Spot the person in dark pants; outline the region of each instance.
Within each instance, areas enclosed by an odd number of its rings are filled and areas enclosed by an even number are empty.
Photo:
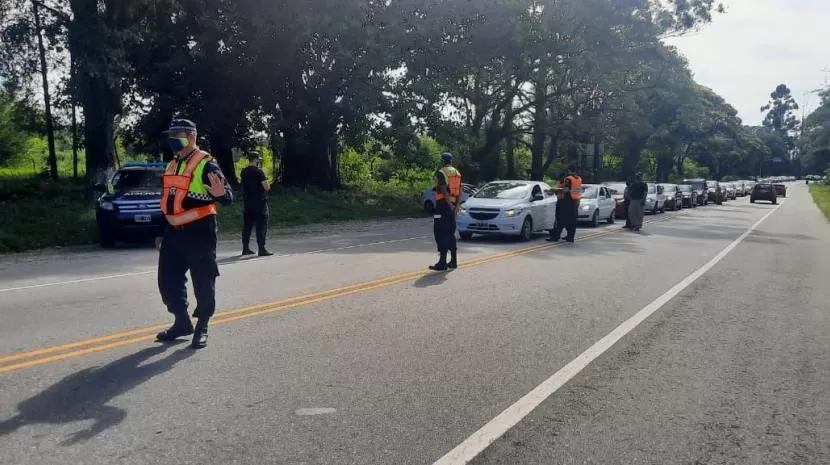
[[[561,238],[563,228],[566,232],[565,241],[575,243],[575,235],[578,218],[578,210],[581,197],[582,187],[582,178],[575,174],[575,168],[570,167],[568,175],[562,178],[557,184],[556,190],[557,194],[556,213],[556,219],[555,224],[550,236],[546,241],[553,242],[558,242]]]
[[[452,166],[453,156],[446,152],[442,157],[442,165],[436,173],[436,211],[434,215],[434,235],[440,258],[436,264],[429,267],[432,271],[444,271],[457,268],[457,243],[455,235],[456,229],[456,213],[461,194],[461,173]],[[447,259],[447,253],[451,255],[448,263]]]
[[[626,181],[626,187],[624,191],[623,200],[623,207],[626,214],[626,220],[623,229],[631,229],[631,219],[629,214],[628,216],[628,208],[630,204],[630,190],[632,182],[632,178],[630,176]]]
[[[233,194],[222,172],[212,157],[196,145],[197,130],[195,124],[188,120],[174,120],[166,133],[175,157],[168,165],[163,178],[163,190],[160,205],[165,218],[162,235],[156,238],[156,246],[159,251],[158,284],[163,302],[175,318],[173,326],[157,335],[157,341],[168,342],[193,334],[191,346],[195,348],[204,348],[207,343],[208,324],[215,311],[215,282],[219,274],[216,253],[218,230],[216,203],[228,204],[233,201]],[[188,270],[192,279],[197,305],[193,315],[197,320],[195,329],[188,314],[187,277]]]
[[[249,165],[241,172],[241,182],[243,190],[243,198],[244,204],[242,241],[243,249],[242,256],[255,254],[249,247],[252,230],[256,227],[256,237],[259,257],[274,255],[265,248],[269,211],[267,200],[267,194],[270,190],[270,185],[261,167],[262,161],[262,156],[259,152],[253,151],[248,153]]]
[[[642,179],[642,173],[637,173],[630,187],[628,215],[632,232],[633,231],[640,231],[643,223],[645,200],[648,193],[648,186]]]

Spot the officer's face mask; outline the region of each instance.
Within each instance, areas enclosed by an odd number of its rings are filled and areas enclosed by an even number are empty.
[[[189,145],[189,137],[168,137],[168,143],[171,149],[174,153],[178,153],[184,149]]]

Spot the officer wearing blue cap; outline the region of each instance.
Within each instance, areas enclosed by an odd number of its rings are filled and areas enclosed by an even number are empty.
[[[159,250],[158,285],[162,299],[168,310],[175,318],[173,326],[157,335],[157,341],[168,342],[193,334],[192,348],[206,347],[208,323],[215,311],[215,281],[219,274],[216,258],[216,250],[218,230],[216,203],[228,204],[233,201],[232,191],[219,167],[211,156],[196,145],[197,131],[196,125],[191,120],[179,119],[173,121],[166,133],[170,147],[174,153],[174,158],[168,165],[163,178],[163,188],[160,206],[165,218],[163,234],[155,240]],[[186,284],[188,270],[192,279],[197,305],[193,315],[198,320],[195,329],[188,314],[188,304]]]
[[[456,227],[456,213],[461,195],[461,173],[452,166],[453,156],[449,153],[444,153],[442,157],[441,166],[436,173],[436,211],[434,217],[434,235],[440,257],[438,262],[428,268],[435,271],[444,271],[457,268],[457,244],[455,235]],[[451,255],[448,263],[447,254]]]

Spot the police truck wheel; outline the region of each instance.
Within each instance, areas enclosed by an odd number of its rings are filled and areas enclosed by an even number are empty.
[[[533,223],[531,217],[527,216],[523,223],[520,235],[520,239],[525,242],[530,240],[532,237],[533,227]]]

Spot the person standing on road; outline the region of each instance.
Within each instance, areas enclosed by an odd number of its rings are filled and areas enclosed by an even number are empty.
[[[461,187],[462,181],[460,172],[452,166],[453,156],[448,153],[443,153],[441,166],[436,173],[436,211],[434,215],[434,235],[440,257],[436,264],[429,267],[432,271],[444,271],[457,268],[457,243],[455,235],[456,229],[456,213],[461,194]],[[447,259],[447,253],[451,255],[448,263]]]
[[[642,173],[636,173],[634,181],[630,187],[628,214],[632,231],[639,231],[643,224],[645,201],[648,191],[648,186],[642,179]]]
[[[626,213],[626,220],[623,229],[631,229],[631,222],[630,215],[628,215],[628,209],[630,202],[630,191],[632,182],[632,178],[630,176],[626,181],[626,186],[623,195],[623,208]]]
[[[173,120],[166,134],[175,157],[168,165],[163,177],[163,190],[160,205],[165,218],[163,234],[156,239],[156,246],[159,251],[158,284],[162,299],[168,310],[175,318],[173,325],[168,329],[157,334],[157,341],[171,342],[181,337],[193,335],[191,348],[204,348],[207,343],[208,324],[215,311],[215,282],[219,274],[216,253],[218,230],[216,203],[229,204],[233,202],[233,194],[221,170],[212,157],[196,145],[197,133],[196,125],[190,120]],[[187,281],[186,274],[189,270],[197,304],[193,316],[198,319],[195,329],[188,314]]]
[[[566,232],[565,240],[571,243],[575,242],[575,235],[578,218],[578,211],[582,190],[582,178],[575,174],[576,168],[571,165],[568,169],[568,174],[558,181],[555,191],[557,192],[556,215],[556,219],[555,224],[550,236],[547,240],[550,242],[556,242],[560,241],[563,228]]]
[[[267,197],[271,187],[262,168],[262,155],[256,151],[248,152],[249,165],[242,170],[241,177],[241,182],[243,190],[243,200],[244,204],[242,242],[243,247],[242,256],[255,254],[249,247],[252,230],[256,227],[256,237],[258,248],[258,255],[261,257],[274,255],[265,248],[269,213]]]

